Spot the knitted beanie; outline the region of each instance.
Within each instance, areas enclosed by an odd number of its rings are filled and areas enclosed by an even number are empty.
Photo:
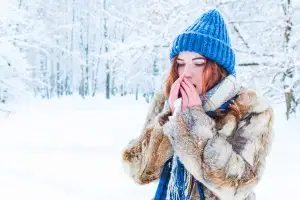
[[[229,36],[225,22],[219,11],[213,9],[208,11],[201,16],[191,25],[182,33],[178,35],[175,39],[171,48],[170,56],[170,60],[175,56],[181,52],[185,51],[198,53],[214,61],[226,69],[229,74],[235,75],[235,54],[232,48]]]

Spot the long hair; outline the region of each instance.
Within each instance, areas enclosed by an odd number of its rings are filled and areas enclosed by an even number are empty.
[[[206,64],[203,70],[203,73],[201,81],[202,81],[202,86],[201,91],[204,97],[205,98],[206,98],[205,94],[217,84],[227,77],[228,76],[228,72],[222,67],[215,62],[209,59],[207,59]],[[165,86],[165,93],[167,97],[168,95],[169,97],[172,84],[179,78],[178,73],[178,68],[176,60],[177,60],[178,56],[177,54],[171,61],[171,66]],[[227,113],[229,112],[233,114],[236,118],[238,120],[240,120],[247,112],[249,108],[245,105],[239,104],[234,101],[229,105],[229,106],[228,110],[224,113],[225,112],[221,113],[219,110],[215,111],[217,112],[217,116],[222,116]]]

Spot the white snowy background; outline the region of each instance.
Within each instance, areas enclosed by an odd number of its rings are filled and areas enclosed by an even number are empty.
[[[104,100],[104,95],[100,95],[95,98],[91,98],[83,100],[79,97],[66,97],[59,100],[46,100],[42,102],[36,102],[29,106],[19,108],[18,114],[12,115],[8,118],[1,120],[0,161],[0,199],[6,200],[19,199],[37,200],[42,199],[71,200],[126,199],[134,200],[151,199],[156,189],[156,184],[141,186],[134,184],[132,180],[124,174],[121,163],[121,151],[130,139],[137,137],[140,131],[146,111],[147,103],[134,100],[134,97],[114,98],[110,100]],[[299,130],[299,117],[291,119],[287,122],[284,118],[284,109],[283,105],[277,105],[275,110],[276,118],[275,125],[276,135],[271,153],[268,159],[264,177],[257,189],[258,200],[273,199],[297,199],[298,182],[300,177],[299,143],[300,139]]]
[[[51,1],[39,0],[0,0],[0,196],[0,200],[39,199],[71,200],[125,199],[136,200],[151,199],[156,189],[156,183],[144,186],[138,186],[124,173],[121,163],[121,152],[128,142],[139,135],[144,121],[148,106],[155,90],[161,86],[169,68],[168,54],[170,45],[175,36],[198,17],[203,12],[211,8],[217,8],[223,13],[232,37],[232,45],[237,53],[237,67],[238,77],[244,85],[258,90],[269,98],[275,108],[275,135],[274,142],[263,179],[256,189],[258,200],[273,199],[298,199],[297,192],[300,175],[299,171],[300,165],[300,114],[300,1],[280,0],[257,1],[253,0],[146,0],[55,0]]]

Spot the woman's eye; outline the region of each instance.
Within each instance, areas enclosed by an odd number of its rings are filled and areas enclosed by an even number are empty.
[[[183,64],[177,63],[177,67],[182,67],[186,64]]]
[[[202,64],[194,64],[197,66],[201,67],[205,65],[205,63],[200,63]]]

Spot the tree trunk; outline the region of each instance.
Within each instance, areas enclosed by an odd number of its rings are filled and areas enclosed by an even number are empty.
[[[105,62],[106,72],[106,99],[110,99],[110,91],[111,85],[110,87],[111,79],[111,72],[108,59],[106,58]],[[104,42],[105,47],[103,48],[105,48],[105,52],[108,52],[108,48],[107,41],[106,41],[108,38],[108,29],[107,22],[107,18],[105,15],[104,20],[104,36],[105,44]],[[104,5],[104,9],[105,11],[107,7],[106,2],[107,4],[107,0],[105,0],[103,1]]]
[[[90,15],[88,9],[89,11],[89,4],[87,1],[86,6],[87,4],[86,15],[87,13],[86,19],[87,17],[86,24],[86,39],[85,56],[85,61],[86,59],[85,66],[85,73],[84,90],[85,96],[88,96],[89,94],[89,29],[90,19]]]
[[[290,13],[291,7],[291,0],[287,0],[287,5],[283,4],[283,8],[285,15],[286,22],[286,26],[284,35],[285,43],[285,48],[287,54],[289,51],[289,43],[292,29],[291,12]],[[292,100],[293,92],[291,88],[289,91],[285,91],[286,110],[286,116],[288,120],[292,110]],[[289,71],[289,70],[291,66],[289,66],[285,73],[283,75],[283,79],[284,89],[288,88],[289,86],[289,85],[285,83],[285,81],[288,75],[288,78],[292,78],[293,76],[293,72]],[[290,61],[289,64],[292,64]]]

